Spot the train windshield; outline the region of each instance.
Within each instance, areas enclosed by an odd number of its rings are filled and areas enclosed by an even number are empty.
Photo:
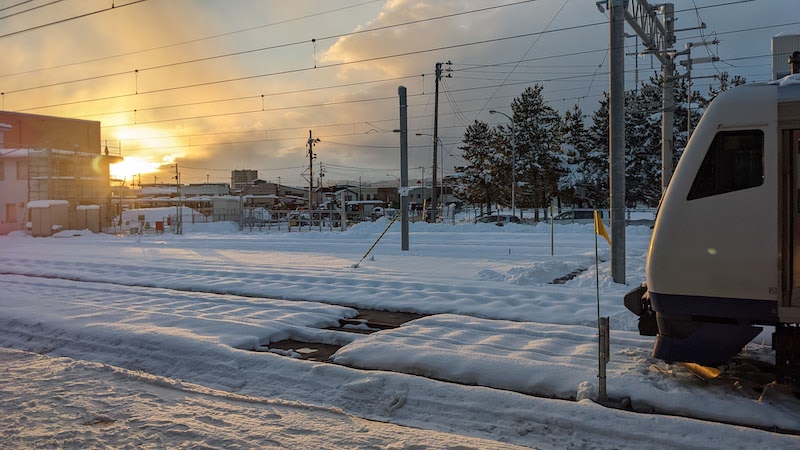
[[[760,130],[740,130],[736,131],[722,131],[717,133],[698,171],[688,195],[687,200],[692,200],[755,187],[762,185],[764,181],[764,133]]]

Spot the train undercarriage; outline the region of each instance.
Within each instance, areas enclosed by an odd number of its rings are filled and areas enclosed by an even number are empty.
[[[768,302],[759,301],[735,300],[684,298],[682,303],[670,298],[668,302],[658,302],[660,296],[651,294],[644,283],[624,296],[624,303],[627,309],[639,317],[638,326],[641,335],[657,337],[651,356],[670,362],[693,363],[709,367],[720,366],[739,354],[744,347],[763,331],[763,326],[774,326],[776,330],[772,334],[772,347],[775,352],[775,366],[777,374],[784,380],[796,382],[800,379],[800,325],[779,323],[772,313]],[[723,317],[718,312],[727,313]],[[719,307],[726,303],[728,307]]]

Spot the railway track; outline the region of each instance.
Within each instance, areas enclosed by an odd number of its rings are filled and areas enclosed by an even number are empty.
[[[361,339],[342,337],[342,345],[292,338],[267,342],[252,350],[279,354],[307,361],[348,367],[352,369],[372,371],[377,370],[414,375],[442,382],[463,385],[474,385],[479,384],[442,375],[420,373],[407,367],[398,371],[383,367],[364,367],[357,364],[345,364],[336,361],[331,357],[353,342],[367,342]],[[409,327],[436,318],[435,314],[381,311],[356,308],[356,316],[339,318],[337,324],[320,328],[325,334],[370,336],[394,333],[403,326]],[[772,375],[761,362],[741,360],[731,366],[729,372],[716,381],[706,382],[712,384],[737,383],[740,389],[753,391],[748,395],[761,395],[765,389],[783,388],[770,379]],[[213,305],[254,306],[251,302],[243,300],[239,302],[235,298],[260,299],[253,295],[233,295],[222,292],[211,292],[200,290],[157,288],[159,293],[166,295],[173,293],[203,295],[197,302],[206,302]],[[647,414],[678,415],[628,398],[619,398],[603,403],[606,407]],[[507,386],[495,386],[489,384],[480,384],[486,388],[515,392],[536,397],[574,401],[576,397],[547,391],[525,390],[516,390]],[[739,425],[780,433],[799,435],[800,430],[787,430],[764,426],[720,420],[712,420],[700,415],[679,414],[683,417],[733,425]],[[451,320],[464,323],[476,321],[475,329],[488,326],[500,328],[508,321],[489,319],[477,319],[468,315],[445,314],[444,316],[454,316]],[[134,289],[153,289],[147,283],[137,284],[103,283],[72,280],[85,285],[123,286]],[[65,277],[49,275],[27,276],[31,279],[61,280]],[[535,328],[547,325],[519,321],[516,325]],[[317,301],[308,302],[293,298],[295,302],[326,304]],[[353,305],[340,305],[351,309]]]

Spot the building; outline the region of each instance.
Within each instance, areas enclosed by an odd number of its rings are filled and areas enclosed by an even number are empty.
[[[800,34],[780,34],[772,38],[771,46],[772,50],[772,80],[778,80],[790,74],[791,67],[788,61],[794,51],[800,51]]]
[[[122,161],[121,157],[108,155],[108,151],[101,151],[100,136],[100,122],[11,112],[0,111],[2,143],[0,149],[0,235],[23,229],[31,220],[28,205],[35,201],[38,206],[44,201],[64,200],[68,203],[66,223],[52,224],[67,228],[84,228],[97,229],[110,223],[111,215],[111,194],[109,164]],[[100,208],[98,218],[99,224],[85,224],[85,213],[87,205],[95,205]]]
[[[258,172],[255,170],[235,170],[231,172],[231,189],[237,191],[242,190],[251,185],[258,179]]]

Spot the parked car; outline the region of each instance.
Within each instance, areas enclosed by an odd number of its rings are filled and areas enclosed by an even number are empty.
[[[480,217],[476,219],[475,223],[493,223],[499,226],[502,226],[509,223],[519,223],[521,222],[520,218],[514,215],[508,214],[495,214],[491,215],[485,215]]]
[[[554,223],[566,224],[570,223],[589,224],[594,223],[594,210],[588,209],[575,209],[577,210],[566,211],[556,215],[553,219]],[[600,210],[601,219],[605,222],[607,222],[608,216],[606,211]]]
[[[310,225],[310,214],[301,210],[297,210],[295,211],[291,211],[287,214],[287,218],[291,226],[306,226]]]

